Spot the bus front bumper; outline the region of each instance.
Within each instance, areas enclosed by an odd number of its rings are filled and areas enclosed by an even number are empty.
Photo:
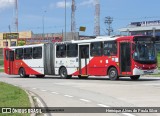
[[[158,74],[158,68],[149,70],[144,70],[136,68],[134,68],[133,71],[133,75],[143,75],[147,74],[145,75],[150,74]]]

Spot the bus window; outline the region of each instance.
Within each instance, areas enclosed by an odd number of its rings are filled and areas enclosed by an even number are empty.
[[[42,57],[42,47],[34,47],[33,50],[33,59],[41,59]]]
[[[80,47],[80,58],[83,59],[89,58],[89,49],[88,45],[83,45],[81,46]]]
[[[61,58],[67,57],[66,56],[66,45],[64,44],[62,45],[57,45],[56,50],[56,57]]]
[[[104,44],[103,48],[104,48],[103,52],[105,56],[112,56],[117,55],[117,43],[114,41],[108,41],[110,42],[105,41]]]
[[[91,43],[91,56],[101,56],[102,54],[102,42],[95,42]]]
[[[77,57],[78,53],[78,45],[76,44],[68,44],[67,47],[67,57]]]
[[[24,59],[32,59],[32,48],[24,48]]]
[[[23,48],[19,48],[15,50],[15,56],[16,60],[24,59],[23,58]]]

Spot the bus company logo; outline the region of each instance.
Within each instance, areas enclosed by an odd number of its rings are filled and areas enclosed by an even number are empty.
[[[11,111],[11,108],[2,108],[2,113],[11,113],[12,109]]]

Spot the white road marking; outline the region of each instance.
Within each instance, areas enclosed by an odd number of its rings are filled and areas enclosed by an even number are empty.
[[[97,104],[98,106],[105,107],[111,107],[103,104],[102,104]]]
[[[70,97],[70,98],[74,96],[68,95],[63,95],[66,97]]]
[[[84,99],[79,99],[82,101],[87,102],[92,102],[90,100]]]
[[[31,88],[35,90],[36,89],[38,88]]]
[[[135,116],[135,115],[128,113],[122,113],[123,115],[130,116]]]
[[[40,90],[43,91],[48,91],[46,90]]]
[[[54,92],[50,92],[54,94],[58,94],[60,93]]]

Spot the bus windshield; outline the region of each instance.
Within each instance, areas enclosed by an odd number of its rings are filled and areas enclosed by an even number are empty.
[[[133,59],[138,62],[143,63],[153,63],[154,62],[155,64],[156,60],[156,56],[155,45],[153,42],[137,42],[135,45],[135,51],[133,55]]]

